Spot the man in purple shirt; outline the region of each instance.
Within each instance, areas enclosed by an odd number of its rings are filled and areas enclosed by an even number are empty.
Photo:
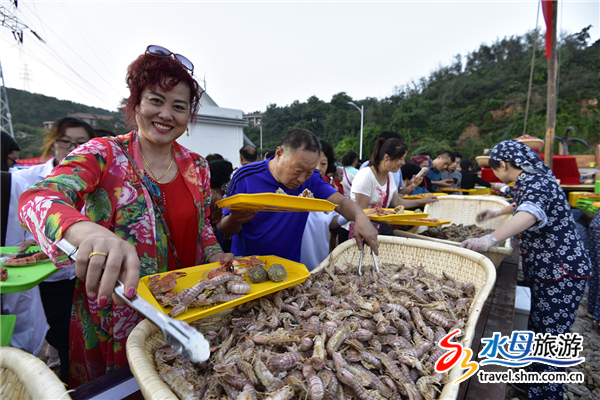
[[[287,195],[296,196],[308,188],[316,198],[325,199],[338,205],[335,210],[349,220],[355,221],[354,235],[360,249],[364,240],[378,255],[377,232],[366,215],[356,203],[346,198],[325,182],[315,170],[321,152],[319,140],[312,132],[298,127],[286,132],[274,156],[266,160],[246,165],[237,170],[230,182],[228,196],[243,193],[275,193],[280,187]],[[231,251],[237,255],[275,255],[299,262],[302,237],[308,214],[300,212],[259,212],[255,210],[224,210],[221,228],[225,234],[233,236]]]

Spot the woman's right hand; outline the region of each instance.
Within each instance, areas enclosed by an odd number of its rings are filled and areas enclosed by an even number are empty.
[[[140,262],[135,247],[131,244],[117,236],[109,230],[90,221],[83,221],[74,224],[65,231],[64,238],[79,248],[75,267],[75,271],[78,278],[85,282],[86,292],[89,298],[94,299],[97,295],[97,302],[100,307],[104,307],[108,302],[109,296],[113,295],[113,301],[118,305],[124,305],[123,301],[113,294],[114,288],[118,278],[124,285],[124,291],[127,297],[131,298],[136,294],[140,271]]]
[[[410,185],[414,187],[413,188],[417,187],[423,180],[423,177],[418,177],[415,175],[411,178],[410,183]]]
[[[421,201],[425,204],[433,203],[439,201],[439,200],[438,196],[432,195],[428,195]]]
[[[481,211],[476,215],[476,221],[479,222],[484,222],[488,220],[496,217],[500,215],[501,211],[501,209],[485,209]]]

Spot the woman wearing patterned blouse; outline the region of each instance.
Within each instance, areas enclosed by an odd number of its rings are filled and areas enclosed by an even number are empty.
[[[482,252],[515,235],[519,234],[524,276],[531,290],[531,306],[528,329],[536,333],[556,335],[568,333],[571,329],[586,283],[586,278],[591,276],[591,263],[576,229],[566,195],[556,182],[555,176],[532,149],[518,141],[507,140],[494,147],[490,155],[489,163],[496,176],[505,183],[514,182],[515,203],[502,209],[483,210],[476,216],[479,221],[513,213],[513,217],[490,235],[481,238],[465,240],[461,246]],[[562,383],[547,383],[528,384],[529,399],[563,399]],[[530,371],[557,371],[562,369],[535,362],[526,368]]]
[[[20,200],[20,219],[42,248],[60,268],[69,264],[60,260],[56,244],[62,237],[80,248],[74,269],[78,278],[73,301],[70,335],[70,389],[82,384],[126,364],[125,343],[130,332],[141,319],[136,312],[111,295],[118,277],[124,283],[126,296],[131,297],[136,293],[138,279],[147,275],[194,265],[233,259],[233,255],[223,253],[215,237],[208,218],[210,206],[210,175],[205,159],[181,146],[176,141],[196,118],[202,91],[193,74],[193,64],[184,57],[158,46],[151,46],[128,67],[127,79],[130,95],[123,106],[129,121],[137,123],[137,129],[127,135],[94,139],[80,146],[66,157],[48,177],[23,194]]]

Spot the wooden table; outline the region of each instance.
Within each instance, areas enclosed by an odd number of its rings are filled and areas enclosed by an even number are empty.
[[[595,184],[581,184],[579,185],[560,185],[561,188],[567,193],[572,191],[576,191],[593,192],[595,188]]]
[[[512,332],[514,313],[519,251],[518,241],[516,238],[513,242],[513,252],[504,259],[497,271],[497,278],[495,286],[484,305],[477,324],[471,348],[474,354],[472,360],[479,361],[476,357],[481,349],[481,338],[491,338],[494,332],[499,332],[504,336],[510,336]],[[82,385],[70,393],[72,400],[97,399],[113,399],[142,400],[143,396],[139,390],[128,366],[126,366],[100,377],[92,382]],[[461,383],[457,400],[505,400],[506,383],[480,383],[476,375]],[[480,367],[486,371],[492,372],[506,371],[507,368],[494,365]]]
[[[513,244],[513,252],[504,259],[497,271],[497,277],[495,286],[484,305],[477,324],[471,347],[473,354],[472,361],[480,361],[476,356],[482,349],[481,338],[491,338],[494,332],[500,332],[502,336],[511,336],[513,324],[519,255],[518,239],[514,239]],[[476,374],[461,384],[457,400],[477,400],[481,399],[492,400],[504,400],[506,395],[506,383],[481,383]],[[488,372],[506,372],[508,368],[496,365],[487,365],[479,368]]]

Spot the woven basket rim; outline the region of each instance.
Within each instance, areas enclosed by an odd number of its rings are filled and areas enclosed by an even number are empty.
[[[403,231],[399,231],[402,232],[395,236],[401,236],[401,238],[404,234],[408,235],[406,237],[423,240],[428,240],[443,244],[460,247],[462,243],[444,239],[442,239],[425,236],[413,232]],[[508,238],[503,246],[499,247],[492,248],[486,251],[486,252],[503,254],[507,255],[512,252],[511,238]]]
[[[35,356],[20,349],[7,346],[0,346],[0,370],[10,370],[17,378],[19,383],[24,387],[26,391],[32,399],[50,398],[55,399],[71,399],[64,385],[57,376],[45,363]]]
[[[170,387],[161,380],[155,368],[153,360],[148,359],[146,351],[146,343],[149,338],[156,333],[160,332],[159,328],[148,320],[146,318],[136,326],[130,334],[127,340],[126,347],[126,352],[131,371],[136,380],[144,398],[157,400],[161,399],[170,400],[178,400],[178,398],[173,392]]]
[[[460,199],[460,200],[475,201],[487,201],[497,203],[506,206],[510,204],[505,199],[495,195],[452,195],[450,196],[438,196],[438,201],[454,201]],[[434,203],[428,203],[425,207],[424,212],[427,212],[427,209],[430,208],[430,204],[436,204]]]
[[[493,263],[490,259],[479,253],[459,247],[419,239],[415,239],[392,236],[378,236],[378,243],[382,243],[397,244],[447,252],[453,254],[463,257],[480,265],[486,273],[486,280],[482,287],[478,291],[472,304],[470,313],[467,324],[465,328],[465,334],[461,341],[464,347],[470,347],[474,336],[476,325],[485,302],[486,301],[494,286],[496,278],[496,270]],[[327,268],[332,260],[336,260],[338,256],[347,251],[353,251],[352,247],[357,247],[356,241],[349,240],[336,247],[329,257],[325,260],[316,268],[310,273],[315,273]],[[456,399],[460,386],[448,382],[443,388],[439,399]],[[462,375],[462,371],[457,364],[450,373],[450,381],[452,382],[458,379]]]

